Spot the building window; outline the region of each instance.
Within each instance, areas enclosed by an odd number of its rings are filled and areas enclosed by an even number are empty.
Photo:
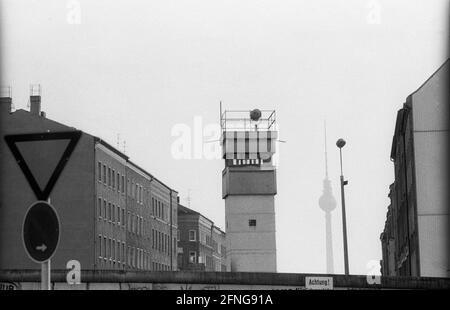
[[[195,265],[196,261],[196,253],[195,251],[191,251],[190,253],[189,251],[189,263],[194,263]]]
[[[107,201],[105,200],[103,200],[103,217],[106,222],[107,219]]]
[[[135,192],[135,198],[138,204],[139,202],[139,186],[137,182],[135,185],[134,194]]]
[[[136,184],[136,191],[137,195],[136,199],[139,204],[141,202],[140,197],[141,199],[141,188],[139,184]]]
[[[106,250],[105,257],[107,260],[110,256],[110,239],[106,239],[105,237],[106,241]]]
[[[98,215],[99,219],[102,219],[102,199],[100,198],[98,198]]]
[[[112,173],[111,177],[112,175],[111,180],[112,178],[111,182],[112,180],[112,188],[115,189],[115,171],[116,170],[112,169]]]
[[[109,166],[108,169],[107,184],[109,186],[111,186],[111,169]]]
[[[116,254],[115,250],[116,246],[116,242],[113,238],[112,242],[112,246],[111,251],[112,249],[111,257],[114,262],[116,258]]]
[[[119,240],[117,240],[116,247],[116,259],[120,264],[121,258],[121,241]]]
[[[156,231],[156,248],[159,252],[160,248],[160,232],[158,231]]]
[[[116,216],[115,212],[116,214],[116,209],[114,204],[111,204],[112,211],[111,215],[111,219],[114,224],[116,220]]]
[[[166,253],[169,254],[170,250],[170,236],[168,235],[166,235]]]
[[[101,162],[98,162],[98,180],[101,181],[102,179],[102,166]]]
[[[116,178],[116,184],[117,182],[116,187],[117,191],[120,192],[120,175],[121,174],[117,173]]]
[[[136,227],[135,226],[136,234],[139,235],[140,235],[140,218],[137,214],[135,217]]]
[[[98,237],[98,256],[101,257],[102,257],[102,237],[100,234]]]
[[[122,263],[125,264],[126,260],[126,255],[125,250],[126,246],[125,248],[125,242],[122,242]]]
[[[156,230],[152,229],[152,249],[155,249],[155,231]]]
[[[196,241],[196,231],[194,230],[189,230],[189,241]]]
[[[180,230],[177,230],[177,241],[180,241]]]
[[[162,252],[165,253],[166,251],[166,236],[163,232],[162,234]]]
[[[106,170],[106,165],[103,165],[103,182],[105,185],[107,181]]]
[[[252,227],[256,227],[256,219],[250,219],[249,222],[249,226]]]
[[[123,174],[121,177],[121,190],[123,194],[125,191],[125,179]]]

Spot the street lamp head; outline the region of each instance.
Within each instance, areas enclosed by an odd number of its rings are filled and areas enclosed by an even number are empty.
[[[340,138],[341,139],[337,140],[336,144],[338,148],[341,148],[345,146],[346,142],[344,139]]]

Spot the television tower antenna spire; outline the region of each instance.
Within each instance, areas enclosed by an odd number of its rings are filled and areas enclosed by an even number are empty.
[[[325,167],[326,179],[328,179],[328,169],[327,152],[327,139],[326,124],[326,120],[324,120],[324,135],[325,151]]]

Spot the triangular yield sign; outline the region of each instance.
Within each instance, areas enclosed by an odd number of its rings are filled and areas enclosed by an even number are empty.
[[[30,185],[38,200],[47,200],[55,184],[71,155],[81,135],[82,131],[71,131],[69,132],[61,132],[29,134],[9,135],[5,136],[6,142]]]

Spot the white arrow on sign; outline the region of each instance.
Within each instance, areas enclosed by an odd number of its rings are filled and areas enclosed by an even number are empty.
[[[38,246],[37,245],[36,250],[40,250],[40,251],[44,252],[47,248],[45,244],[40,245],[42,246]]]

